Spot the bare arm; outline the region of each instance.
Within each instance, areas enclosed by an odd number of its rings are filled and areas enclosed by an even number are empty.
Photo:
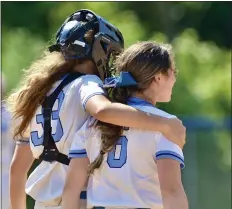
[[[163,201],[164,207],[164,209],[188,209],[188,202],[181,180],[181,175],[180,166],[179,162],[176,161],[172,159],[161,159],[157,160],[158,173]]]
[[[179,119],[169,119],[159,116],[146,113],[124,104],[110,102],[105,96],[101,95],[95,95],[88,100],[85,107],[88,112],[97,119],[101,121],[121,126],[136,128],[153,131],[158,131],[165,135],[167,139],[169,139],[182,148],[185,143],[185,132],[186,130],[182,123]]]
[[[27,174],[34,160],[34,159],[31,152],[29,144],[27,145],[16,145],[13,157],[10,168],[10,193],[11,209],[26,209],[26,199],[25,186],[27,178]]]
[[[63,193],[62,200],[62,209],[75,209],[80,208],[80,195],[86,184],[88,177],[87,171],[88,169],[89,161],[87,157],[83,158],[73,158],[70,162],[66,178],[66,181]]]

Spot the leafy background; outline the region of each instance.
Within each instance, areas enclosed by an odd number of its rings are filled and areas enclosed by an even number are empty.
[[[184,149],[186,167],[183,173],[183,181],[190,203],[190,209],[231,209],[231,76],[231,39],[232,35],[231,18],[232,4],[225,2],[2,2],[1,6],[2,24],[2,71],[7,81],[7,92],[16,87],[21,78],[22,70],[30,65],[41,53],[47,46],[66,17],[76,10],[87,8],[99,14],[117,26],[124,35],[126,47],[140,40],[154,40],[171,43],[174,47],[176,58],[176,65],[180,72],[173,94],[173,98],[171,102],[160,107],[182,118],[188,129],[187,144]],[[28,209],[33,208],[33,202],[28,200]]]

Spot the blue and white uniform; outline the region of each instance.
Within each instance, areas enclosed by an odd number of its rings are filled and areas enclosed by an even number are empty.
[[[108,208],[145,208],[162,209],[163,207],[162,199],[157,168],[157,160],[165,158],[169,158],[178,161],[180,164],[180,168],[184,168],[184,158],[182,150],[178,146],[167,139],[159,132],[153,132],[130,128],[131,129],[124,130],[122,135],[113,150],[109,153],[104,155],[104,159],[100,168],[95,170],[94,175],[90,176],[87,189],[87,207],[91,208],[95,206],[100,206]],[[76,134],[75,139],[72,144],[69,154],[70,158],[88,157],[91,163],[98,156],[101,144],[100,135],[100,131],[89,127],[89,123],[93,123],[93,118],[90,118]],[[168,118],[174,118],[175,116],[167,113],[155,107],[144,100],[137,98],[130,98],[128,102],[129,105],[148,113],[159,115]]]
[[[63,88],[58,97],[53,107],[51,124],[53,137],[56,142],[56,146],[61,153],[68,155],[70,147],[77,131],[78,131],[90,115],[85,110],[85,106],[89,98],[95,95],[103,95],[104,91],[102,88],[102,82],[96,75],[85,75],[78,78]],[[29,177],[26,184],[26,193],[36,200],[35,208],[37,209],[57,206],[57,208],[60,208],[63,190],[68,166],[57,162],[50,163],[48,162],[42,161]],[[29,128],[30,130],[29,142],[34,158],[38,158],[43,151],[43,118],[40,106],[36,111]],[[48,95],[52,93],[61,81],[57,81],[54,85]]]

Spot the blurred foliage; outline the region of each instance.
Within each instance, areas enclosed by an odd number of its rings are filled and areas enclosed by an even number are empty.
[[[135,16],[139,21],[139,25],[144,26],[140,28],[135,32],[145,31],[148,34],[155,31],[159,31],[168,35],[168,38],[173,38],[178,34],[187,28],[195,28],[199,33],[202,40],[211,40],[222,46],[231,47],[232,28],[230,22],[232,5],[228,2],[167,2],[113,2],[65,2],[61,3],[55,2],[2,2],[2,16],[4,20],[4,24],[10,27],[26,27],[32,32],[41,34],[46,38],[50,37],[51,33],[60,25],[60,21],[62,22],[65,16],[78,9],[83,8],[91,9],[97,12],[101,12],[101,15],[107,17],[110,21],[115,20],[116,24],[121,21],[128,24],[134,24],[124,13],[136,14]]]
[[[86,8],[93,10],[117,26],[124,35],[126,47],[140,40],[154,40],[171,43],[174,47],[176,62],[176,66],[179,71],[178,79],[174,89],[172,102],[158,105],[166,110],[181,117],[188,116],[194,117],[201,116],[211,119],[219,125],[223,117],[231,117],[231,54],[230,50],[232,33],[231,28],[231,4],[226,2],[100,2],[2,2],[2,69],[8,81],[8,91],[16,87],[21,78],[22,70],[30,65],[33,60],[37,58],[46,47],[65,18],[76,10]],[[197,138],[197,157],[199,176],[198,204],[193,202],[190,181],[186,175],[191,175],[191,161],[191,146],[186,146],[185,151],[188,166],[184,180],[190,195],[190,205],[195,209],[229,209],[231,203],[230,196],[231,148],[230,132],[215,132],[207,131],[203,134],[198,133],[194,140]]]

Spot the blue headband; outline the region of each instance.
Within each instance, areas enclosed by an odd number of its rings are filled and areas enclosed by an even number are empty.
[[[129,72],[120,72],[120,73],[119,77],[110,77],[105,79],[103,86],[105,88],[120,87],[137,86],[137,82],[135,80]]]

